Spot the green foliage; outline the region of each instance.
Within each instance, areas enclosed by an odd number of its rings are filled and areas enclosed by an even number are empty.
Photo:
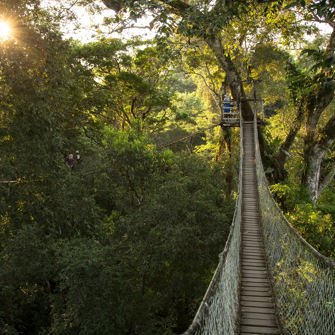
[[[49,282],[55,274],[56,270],[54,267],[53,256],[48,244],[49,239],[41,234],[40,228],[35,225],[22,228],[7,244],[6,248],[1,254],[2,269],[0,273],[1,290],[0,293],[2,304],[0,312],[1,322],[6,328],[14,330],[15,329],[20,333],[32,334],[37,333],[42,329],[46,329],[49,322],[50,305],[48,287]]]
[[[216,257],[228,233],[228,229],[232,211],[232,204],[225,204],[222,193],[218,192],[217,186],[224,184],[224,178],[218,170],[208,170],[207,164],[201,159],[190,158],[186,156],[177,156],[171,161],[164,176],[148,171],[151,177],[151,184],[150,191],[145,197],[139,208],[116,220],[114,238],[117,245],[116,252],[122,252],[122,257],[126,259],[125,266],[127,274],[135,273],[131,277],[131,284],[127,289],[138,309],[128,311],[127,314],[136,325],[140,333],[148,332],[155,334],[161,332],[163,328],[175,328],[179,331],[185,329],[193,314],[198,301],[202,295],[217,261]]]
[[[104,246],[96,240],[90,239],[74,239],[70,240],[61,240],[53,245],[56,256],[56,267],[59,271],[56,278],[58,287],[53,297],[52,321],[51,328],[53,334],[80,334],[84,335],[95,334],[122,334],[124,327],[123,308],[126,303],[123,300],[125,294],[120,267],[115,260],[112,250],[109,246]]]
[[[315,74],[314,79],[317,82],[322,84],[331,86],[332,85],[331,81],[335,79],[335,56],[330,54],[324,50],[316,49],[304,49],[301,56],[306,55],[313,61],[309,70]]]
[[[319,251],[323,254],[334,258],[335,252],[335,228],[333,224],[333,217],[329,214],[327,214],[315,208],[309,203],[300,203],[295,206],[293,211],[288,213],[288,218],[291,223],[296,227],[301,235],[313,246]]]
[[[317,250],[321,253],[329,257],[334,257],[335,253],[335,228],[334,224],[335,210],[332,199],[333,196],[331,191],[327,191],[319,200],[317,206],[314,206],[309,200],[307,190],[298,188],[297,185],[283,184],[274,184],[269,187],[274,197],[286,215],[290,223],[298,230],[299,234],[304,238]]]
[[[39,153],[40,157],[50,163],[48,171],[40,167],[38,161],[29,161],[29,151],[15,161],[20,167],[20,173],[25,172],[25,179],[12,186],[2,186],[5,192],[0,203],[5,212],[1,218],[0,240],[1,244],[0,298],[3,303],[0,308],[1,331],[5,333],[48,334],[112,334],[139,333],[165,334],[185,330],[207,286],[228,232],[233,208],[232,203],[225,201],[223,195],[225,177],[218,167],[210,166],[206,161],[195,156],[176,156],[170,151],[158,151],[146,136],[140,134],[137,127],[127,132],[115,129],[110,126],[91,128],[95,137],[100,139],[96,144],[77,131],[70,138],[59,124],[60,150],[81,148],[82,161],[72,169],[67,168],[62,156],[48,150]],[[47,145],[45,137],[35,138],[36,145]],[[32,129],[37,120],[27,117],[26,122]],[[12,138],[11,148],[16,149],[18,144]],[[27,178],[34,172],[35,184]],[[13,127],[21,128],[14,118]],[[54,112],[50,101],[49,111]]]
[[[289,185],[281,183],[277,183],[279,184],[272,184],[269,188],[274,198],[280,205],[282,209],[282,210],[286,211],[293,208],[297,200],[297,190],[293,190]]]
[[[298,65],[293,62],[288,62],[287,65],[287,74],[288,86],[290,90],[291,96],[294,103],[297,107],[301,101],[303,95],[304,97],[304,90],[309,89],[310,83],[304,72],[300,69]]]
[[[330,213],[334,219],[335,217],[335,198],[334,187],[334,183],[332,183],[329,188],[327,188],[321,196],[317,204],[321,211],[325,213]]]
[[[172,107],[175,111],[175,120],[181,122],[182,120],[187,128],[187,124],[196,124],[196,117],[201,113],[203,109],[203,105],[199,98],[196,94],[196,92],[192,92],[190,93],[177,93],[172,103]]]
[[[158,149],[154,143],[166,143],[218,122],[221,82],[226,78],[212,51],[199,38],[220,37],[231,65],[248,81],[245,88],[251,92],[250,79],[262,79],[265,83],[259,86],[270,104],[286,106],[286,94],[282,76],[286,54],[266,42],[281,29],[288,41],[296,25],[294,12],[279,16],[282,2],[234,1],[227,7],[221,2],[212,13],[207,1],[104,1],[119,14],[114,19],[120,24],[123,19],[141,17],[148,8],[156,15],[151,25],[160,27],[160,39],[148,42],[107,38],[85,44],[64,41],[57,28],[57,20],[39,7],[39,1],[6,1],[1,5],[23,22],[14,41],[3,44],[0,50],[0,179],[0,332],[4,334],[46,335],[163,334],[182,333],[192,319],[217,263],[217,255],[223,250],[233,213],[233,200],[227,197],[235,177],[235,153],[218,147],[217,142],[222,139],[219,127],[194,135],[194,142],[174,147],[175,152]],[[332,255],[334,231],[331,217],[324,212],[334,208],[325,199],[317,210],[305,203],[294,188],[283,184],[272,186],[274,193],[291,214],[293,222],[314,245]],[[313,63],[314,75],[333,68],[332,60],[322,59]],[[81,160],[71,168],[65,161],[66,155],[80,149]],[[170,36],[176,32],[184,35],[179,39],[163,41],[163,35]],[[237,132],[231,132],[230,144],[236,147]],[[255,65],[248,78],[246,70],[249,61]],[[271,143],[272,153],[279,147],[279,139]],[[187,148],[202,154],[187,155],[183,150]],[[303,57],[312,59],[320,54],[308,52]],[[250,50],[245,50],[244,43],[250,41]],[[301,33],[305,27],[298,27],[295,33]],[[283,92],[277,100],[274,92]]]
[[[172,80],[167,54],[159,52],[158,48],[147,43],[140,43],[135,40],[124,43],[115,39],[102,39],[82,46],[77,46],[73,51],[74,57],[81,62],[86,64],[86,68],[89,76],[95,76],[97,79],[94,85],[94,94],[90,93],[90,101],[94,107],[94,116],[101,122],[107,121],[120,129],[128,129],[133,126],[142,129],[155,129],[166,120],[164,116],[175,91],[171,84]],[[134,53],[133,58],[128,54]]]

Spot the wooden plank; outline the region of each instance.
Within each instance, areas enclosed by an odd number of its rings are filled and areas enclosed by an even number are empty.
[[[245,287],[263,287],[271,289],[270,288],[269,281],[267,280],[261,280],[260,282],[258,278],[254,278],[253,280],[249,279],[243,279],[241,283],[242,286]]]
[[[263,290],[259,290],[252,288],[248,288],[246,289],[242,289],[241,292],[241,296],[247,296],[252,297],[250,296],[257,297],[271,297],[272,299],[272,293],[270,289],[266,289],[262,291]]]
[[[260,224],[259,201],[257,192],[257,180],[255,168],[255,159],[253,135],[253,123],[244,126],[244,138],[243,145],[244,149],[243,170],[242,183],[243,181],[242,200],[243,204],[242,217],[242,225],[241,230],[242,234],[241,259],[241,284],[240,301],[241,309],[240,322],[240,334],[256,335],[265,334],[280,334],[275,315],[271,286],[269,281],[265,259],[264,243]]]
[[[259,255],[249,254],[248,253],[244,254],[242,252],[243,261],[243,265],[249,266],[253,266],[254,264],[258,264],[258,265],[263,267],[266,268],[266,265],[264,256]]]
[[[260,229],[258,223],[253,224],[249,223],[243,227],[242,232],[242,238],[244,235],[243,233],[248,233],[250,237],[251,233],[256,238],[261,238],[261,234]]]
[[[267,267],[265,261],[266,260],[262,257],[255,259],[254,259],[250,257],[245,259],[244,259],[241,265],[241,268],[246,270],[248,269],[252,270],[252,269],[256,270],[263,269],[266,271],[267,271]]]
[[[271,327],[276,327],[276,322],[275,318],[265,319],[246,318],[242,318],[240,323],[241,325],[246,326],[254,326]]]
[[[264,269],[266,271],[267,269],[265,264],[262,260],[256,261],[254,261],[250,260],[250,262],[246,262],[244,261],[241,265],[241,269],[244,270],[253,270]]]
[[[261,320],[259,319],[270,320],[276,320],[275,315],[276,314],[267,314],[259,313],[249,312],[245,312],[244,315],[245,318],[248,319],[256,319]]]
[[[274,308],[274,304],[271,302],[263,302],[251,301],[241,300],[241,306],[244,307],[254,307],[263,308],[267,308],[273,312]]]
[[[250,263],[252,262],[258,262],[258,264],[266,268],[266,264],[263,258],[261,257],[253,258],[252,256],[254,255],[243,255],[241,256],[247,257],[249,258],[245,258],[243,262],[243,267],[244,265],[248,266],[248,264],[253,265],[254,263]],[[250,262],[249,264],[248,261],[250,261]]]
[[[268,280],[267,279],[259,278],[243,278],[242,283],[253,283],[264,284],[268,284]]]
[[[242,264],[241,269],[243,271],[265,271],[267,274],[267,269],[263,262],[259,262],[257,265],[256,263],[250,264]]]
[[[257,250],[243,249],[242,252],[243,259],[245,256],[245,259],[249,259],[254,260],[252,259],[260,260],[265,262],[265,254],[259,250]]]
[[[255,230],[251,230],[247,231],[242,231],[242,237],[243,239],[247,239],[251,241],[260,241],[261,239],[259,232]]]
[[[265,255],[263,252],[262,254],[257,252],[249,252],[245,250],[242,250],[242,254],[244,262],[245,261],[260,261],[265,263]]]
[[[244,259],[245,256],[245,260],[246,260],[250,259],[251,261],[254,260],[263,261],[265,265],[265,255],[263,251],[258,249],[247,249],[243,248],[242,251],[242,255]]]
[[[244,285],[245,282],[243,282],[241,288],[241,296],[243,295],[247,295],[258,296],[256,295],[262,296],[267,295],[272,296],[272,291],[270,286],[269,285],[265,286],[262,284],[258,286],[252,286]]]
[[[241,309],[242,312],[252,312],[265,315],[268,314],[274,315],[274,309],[272,308],[268,308],[252,306],[253,307],[247,306],[242,306]]]
[[[264,256],[260,255],[254,255],[246,253],[242,255],[244,263],[246,263],[250,262],[250,264],[252,264],[251,262],[257,262],[263,264],[265,267],[265,260]]]
[[[261,267],[266,269],[265,261],[261,260],[248,260],[250,261],[243,260],[241,265],[242,269],[245,268],[257,269]]]
[[[263,248],[262,244],[260,240],[255,240],[249,239],[247,236],[244,240],[243,248],[244,246],[244,248],[251,247],[259,248],[259,249],[263,250]]]
[[[256,246],[243,246],[242,244],[242,251],[255,251],[261,255],[265,255],[265,253],[263,247],[259,246],[258,247]]]
[[[263,273],[254,273],[242,272],[242,276],[248,279],[249,278],[261,279],[268,280],[268,278],[267,274]]]
[[[263,248],[259,247],[255,247],[247,246],[246,247],[242,247],[242,252],[247,253],[252,253],[257,255],[257,254],[261,255],[265,255],[264,254]]]
[[[251,267],[248,268],[248,267],[243,266],[241,269],[242,277],[250,278],[249,277],[256,278],[265,277],[263,278],[268,279],[268,274],[265,266]]]
[[[268,278],[267,273],[267,271],[265,271],[265,268],[263,268],[258,269],[242,269],[242,271],[243,275],[258,276],[266,276],[264,277]]]
[[[256,288],[258,287],[254,287],[250,286],[252,287],[242,287],[241,290],[241,296],[246,296],[244,295],[251,296],[267,296],[272,298],[272,291],[270,287],[265,287],[263,290],[262,287]]]
[[[253,284],[251,285],[243,281],[241,284],[241,291],[245,290],[252,291],[256,291],[254,292],[261,291],[259,292],[270,290],[272,294],[271,287],[268,282],[267,285],[259,284]]]
[[[249,251],[247,250],[255,251],[259,252],[261,254],[265,254],[263,244],[259,243],[258,245],[254,244],[254,242],[251,242],[247,240],[245,242],[244,239],[242,239],[243,244],[242,245],[242,250]],[[245,246],[244,244],[245,243]]]
[[[256,258],[251,257],[251,255],[249,255],[246,253],[244,254],[245,258],[242,259],[242,266],[251,266],[251,267],[255,265],[261,265],[265,267],[266,267],[265,257],[262,255],[258,255],[258,257]]]
[[[251,263],[244,262],[241,266],[241,270],[245,272],[254,272],[258,273],[263,272],[267,274],[267,268],[264,262],[261,261],[263,260],[259,260],[258,263],[253,262]]]
[[[255,253],[261,256],[265,255],[263,248],[259,247],[253,247],[249,246],[245,247],[242,246],[242,252],[248,253],[246,252]]]
[[[257,243],[262,242],[262,241],[260,237],[261,237],[259,232],[256,229],[252,232],[254,233],[248,234],[243,234],[243,231],[242,233],[242,237],[248,241],[255,243]]]
[[[279,329],[276,327],[270,327],[252,326],[246,326],[242,325],[241,328],[241,334],[246,333],[254,333],[259,335],[262,334],[271,334],[273,335],[280,334]]]
[[[267,281],[268,279],[268,278],[267,274],[265,274],[259,273],[261,274],[253,273],[248,273],[242,272],[242,276],[247,279],[263,279]]]
[[[261,246],[252,246],[248,245],[244,246],[242,244],[242,251],[254,251],[258,252],[263,255],[264,253],[265,255],[264,250]]]
[[[241,297],[241,301],[250,301],[259,302],[270,302],[272,305],[273,307],[272,297],[267,294],[268,295],[262,296],[256,296],[244,295],[244,293]]]

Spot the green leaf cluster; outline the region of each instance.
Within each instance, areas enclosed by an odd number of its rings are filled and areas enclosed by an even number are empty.
[[[158,149],[155,143],[160,143],[168,131],[162,125],[169,119],[169,131],[183,129],[189,135],[188,125],[196,122],[202,106],[196,92],[196,84],[178,69],[174,69],[166,54],[162,55],[154,43],[124,42],[112,39],[84,44],[63,40],[56,27],[43,26],[31,19],[30,23],[32,44],[13,41],[1,49],[0,74],[1,95],[0,112],[0,263],[0,332],[6,334],[73,335],[106,334],[170,334],[183,331],[191,320],[217,264],[217,256],[224,247],[233,213],[233,202],[225,197],[226,178],[221,166],[195,155]],[[69,154],[75,154],[78,149],[80,156],[74,165],[69,164]],[[188,113],[189,120],[179,122],[181,113]]]

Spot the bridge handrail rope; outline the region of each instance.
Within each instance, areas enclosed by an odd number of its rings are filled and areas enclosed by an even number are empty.
[[[284,330],[291,335],[322,335],[335,334],[335,265],[334,261],[322,255],[303,239],[287,220],[269,191],[268,184],[263,168],[258,141],[257,124],[257,116],[255,112],[254,124],[255,130],[255,148],[260,210],[268,265],[272,278],[278,315]]]
[[[241,143],[240,148],[238,196],[235,207],[234,215],[228,238],[224,250],[219,256],[219,262],[208,288],[204,296],[192,323],[187,330],[181,335],[194,335],[234,334],[239,311],[239,305],[238,301],[239,297],[240,259],[241,225],[242,185],[243,146]],[[243,143],[243,127],[240,125],[240,142]]]

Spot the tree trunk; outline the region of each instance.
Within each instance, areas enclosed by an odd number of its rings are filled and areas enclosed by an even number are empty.
[[[315,204],[319,196],[319,188],[321,165],[322,161],[325,152],[317,144],[309,143],[306,147],[304,152],[305,162],[305,169],[302,180],[302,184],[306,187],[310,197],[311,201]]]
[[[328,172],[325,176],[321,176],[321,164],[327,152],[333,145],[335,141],[335,116],[333,116],[327,123],[323,129],[317,133],[315,129],[308,129],[305,139],[305,147],[304,152],[305,170],[302,179],[302,185],[306,186],[313,204],[317,201],[321,193],[329,184],[333,179],[334,176],[333,167]]]
[[[304,138],[304,157],[305,169],[302,177],[301,184],[307,188],[311,200],[314,204],[316,202],[321,193],[334,178],[335,170],[334,166],[328,171],[325,176],[321,176],[321,168],[324,157],[335,141],[335,116],[331,117],[323,129],[318,130],[318,125],[323,112],[330,104],[333,101],[335,92],[335,84],[330,67],[323,68],[324,81],[312,89],[305,95],[303,96],[304,106],[300,105],[296,119],[285,141],[281,147],[281,152],[278,153],[277,158],[278,163],[282,170],[287,159],[286,153],[291,146],[297,133],[300,128],[304,113],[306,116],[306,134]],[[335,25],[331,24],[333,29],[325,51],[325,59],[330,59],[334,56],[335,36]]]
[[[231,90],[232,95],[234,100],[238,101],[241,105],[242,109],[242,113],[244,120],[249,121],[253,121],[253,112],[249,102],[246,97],[246,95],[243,87],[243,83],[239,73],[236,67],[228,55],[226,54],[220,39],[218,36],[213,35],[205,38],[207,44],[214,53],[221,67],[226,74],[226,80]]]

